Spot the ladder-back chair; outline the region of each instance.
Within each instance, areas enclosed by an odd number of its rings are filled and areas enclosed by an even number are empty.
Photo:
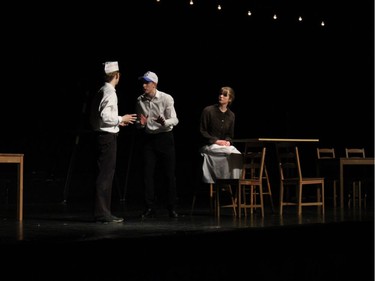
[[[243,210],[246,217],[247,213],[247,209],[250,209],[250,213],[253,214],[254,210],[259,208],[261,212],[261,216],[264,217],[264,209],[263,198],[264,194],[265,194],[263,190],[264,174],[266,147],[263,146],[257,143],[246,143],[245,150],[243,156],[243,160],[242,175],[238,181],[237,198],[238,213],[238,217],[241,217]],[[272,195],[269,189],[267,189],[266,194]],[[271,186],[267,185],[268,188]]]
[[[302,207],[307,206],[316,206],[320,207],[323,215],[324,215],[324,178],[320,177],[303,177],[298,147],[290,143],[276,143],[279,166],[280,180],[280,215],[283,215],[283,210],[284,206],[297,206],[297,211],[298,215],[302,215]],[[305,185],[316,189],[316,195],[311,199],[305,196]],[[294,189],[295,193],[295,197],[290,193],[291,189]]]
[[[337,199],[338,197],[337,192],[338,178],[339,166],[336,157],[335,148],[317,147],[316,152],[317,150],[317,172],[318,176],[324,177],[326,184],[329,183],[332,185],[332,195],[333,205],[335,209],[337,206]]]

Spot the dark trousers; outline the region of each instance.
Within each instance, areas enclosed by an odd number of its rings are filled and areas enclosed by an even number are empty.
[[[174,137],[172,132],[163,132],[165,133],[151,134],[144,134],[143,159],[143,179],[145,194],[145,203],[147,208],[154,208],[155,202],[155,174],[157,170],[163,173],[164,185],[167,192],[167,199],[168,209],[174,209],[176,202],[176,190],[175,167],[175,150]]]
[[[117,145],[117,134],[109,133],[97,133],[95,137],[96,137],[97,154],[97,175],[95,184],[94,217],[106,216],[111,215],[111,206],[112,188],[116,165]]]

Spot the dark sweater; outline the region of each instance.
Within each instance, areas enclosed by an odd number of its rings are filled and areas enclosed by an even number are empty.
[[[224,113],[220,111],[218,104],[216,104],[205,107],[202,112],[200,122],[200,132],[203,139],[204,145],[209,144],[213,144],[219,139],[223,140],[232,141],[234,134],[235,115],[228,107],[226,112]]]

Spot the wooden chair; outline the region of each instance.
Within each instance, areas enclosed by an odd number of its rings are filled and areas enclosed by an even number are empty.
[[[220,217],[222,208],[231,208],[232,210],[233,216],[237,216],[236,202],[236,198],[231,185],[236,185],[236,179],[216,179],[215,183],[204,183],[204,192],[207,197],[207,187],[208,185],[209,202],[209,206],[210,212],[214,214],[216,217]],[[197,199],[198,190],[194,190],[193,193],[190,215],[193,215]],[[202,175],[200,172],[200,178]]]
[[[237,197],[238,217],[241,217],[243,210],[246,217],[248,208],[251,214],[258,208],[261,210],[261,216],[264,217],[264,200],[263,196],[266,194],[272,196],[269,181],[267,183],[268,190],[265,193],[263,189],[263,183],[265,179],[264,174],[266,147],[260,146],[256,144],[247,143],[245,149],[243,156],[244,160],[243,161],[242,175],[238,181]],[[268,173],[266,179],[268,181]]]
[[[316,152],[317,150],[317,175],[325,178],[326,186],[329,182],[332,187],[333,194],[332,196],[334,209],[337,207],[337,200],[338,196],[337,193],[338,173],[339,169],[338,162],[336,158],[335,149],[333,148],[321,148],[317,147]]]
[[[348,205],[349,209],[351,206],[351,202],[353,202],[353,207],[356,207],[356,203],[358,200],[358,207],[361,208],[362,206],[361,202],[363,201],[364,203],[364,208],[366,208],[367,194],[366,190],[362,196],[362,182],[364,177],[360,175],[357,174],[352,177],[352,192],[348,192]],[[345,157],[348,158],[365,158],[365,149],[363,148],[345,148]]]
[[[297,206],[297,211],[298,215],[302,215],[302,207],[307,206],[316,206],[321,207],[322,215],[324,215],[324,178],[318,177],[304,177],[302,173],[298,147],[289,143],[276,143],[279,164],[280,182],[280,215],[283,215],[283,206]],[[316,189],[316,196],[312,199],[305,195],[304,186],[309,186]],[[292,196],[290,192],[292,188],[294,189],[296,196]]]
[[[236,199],[234,193],[232,189],[232,185],[235,180],[228,179],[228,180],[222,179],[224,180],[219,180],[215,183],[206,184],[209,186],[209,207],[211,212],[213,212],[216,217],[220,217],[221,213],[221,208],[232,208],[233,215],[237,217],[236,204]],[[197,195],[194,191],[191,208],[190,215],[193,215]],[[225,196],[225,198],[221,197]]]
[[[221,208],[225,208],[227,207],[232,208],[233,214],[236,217],[236,199],[232,190],[232,185],[237,186],[237,181],[240,176],[242,167],[242,153],[237,150],[234,146],[227,147],[205,146],[200,149],[200,153],[203,158],[202,167],[202,176],[203,182],[209,184],[210,209],[214,211],[215,215],[219,218]],[[194,192],[191,213],[192,214],[194,207],[196,198],[196,194]],[[226,194],[227,198],[222,198],[221,194]]]
[[[220,217],[221,215],[221,208],[231,208],[232,210],[233,216],[237,216],[236,206],[237,208],[236,199],[234,193],[232,189],[232,184],[236,181],[232,179],[225,180],[227,179],[220,179],[222,180],[218,180],[215,184],[210,184],[210,192],[213,199],[213,204],[214,213],[216,217]],[[225,194],[226,198],[226,200],[224,200],[220,197]],[[221,202],[227,202],[227,204],[223,203]]]

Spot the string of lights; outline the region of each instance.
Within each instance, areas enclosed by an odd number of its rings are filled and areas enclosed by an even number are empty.
[[[224,0],[215,1],[211,1],[211,3],[207,3],[207,0],[184,0],[186,4],[192,8],[199,8],[203,5],[211,5],[209,7],[212,11],[216,10],[217,13],[224,13],[227,11],[232,12],[233,5],[240,6],[240,7],[236,9],[236,13],[239,9],[243,9],[238,16],[245,16],[250,18],[257,14],[262,14],[262,16],[266,17],[273,20],[273,21],[277,21],[284,17],[293,17],[289,20],[299,23],[306,21],[312,21],[316,24],[318,24],[322,27],[325,27],[327,20],[323,16],[319,16],[314,13],[314,18],[311,16],[304,16],[308,13],[302,11],[299,13],[295,10],[283,14],[282,8],[276,4],[273,6],[268,4],[267,11],[260,11],[262,8],[252,2],[252,5],[249,4],[250,8],[245,8],[246,4],[243,0],[242,3],[224,3]],[[153,0],[160,4],[165,2],[168,0]],[[317,21],[317,17],[319,18]]]

